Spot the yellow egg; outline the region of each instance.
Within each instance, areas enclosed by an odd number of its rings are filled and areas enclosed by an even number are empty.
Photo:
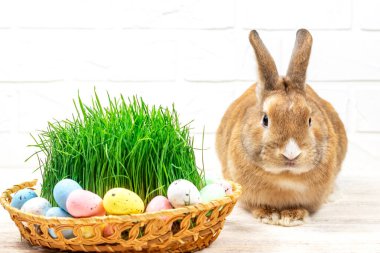
[[[94,227],[90,226],[85,226],[81,227],[81,233],[83,238],[87,239],[91,238],[95,236],[95,231]],[[103,231],[106,225],[104,224],[100,226],[100,231]],[[100,234],[102,234],[101,232]]]
[[[103,205],[105,209],[108,214],[119,215],[135,214],[144,212],[144,204],[142,200],[138,195],[131,191],[123,188],[113,188],[106,193],[103,199]]]

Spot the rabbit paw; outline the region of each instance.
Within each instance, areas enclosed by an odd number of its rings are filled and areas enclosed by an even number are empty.
[[[261,222],[267,224],[277,225],[279,224],[280,214],[276,209],[268,208],[264,208],[258,207],[260,208],[254,208],[252,211],[253,216]]]
[[[278,221],[278,225],[285,226],[298,226],[304,224],[308,218],[309,214],[309,213],[306,209],[302,208],[296,208],[292,209],[282,210],[280,213],[280,218]]]

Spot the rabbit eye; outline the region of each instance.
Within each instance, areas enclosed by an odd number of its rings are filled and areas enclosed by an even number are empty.
[[[309,118],[308,124],[309,122],[309,127],[310,127],[312,122],[311,118]]]
[[[262,124],[264,127],[268,127],[269,120],[267,115],[265,114],[262,120]]]

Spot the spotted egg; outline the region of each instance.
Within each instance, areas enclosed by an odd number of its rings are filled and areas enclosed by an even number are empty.
[[[60,207],[66,211],[68,211],[66,205],[67,199],[71,192],[75,190],[82,189],[82,187],[75,181],[71,179],[63,179],[56,184],[53,190],[53,194],[54,198],[58,205]]]
[[[149,203],[146,208],[146,212],[156,212],[158,211],[171,209],[173,208],[170,203],[170,201],[165,197],[160,195],[155,197],[149,202]]]
[[[184,179],[180,179],[175,181],[171,183],[167,191],[167,195],[170,202],[172,206],[176,208],[191,205],[193,205],[201,202],[201,199],[199,191],[193,183],[189,181]]]
[[[52,207],[46,212],[45,216],[48,217],[72,217],[72,216],[61,208],[59,207]],[[71,229],[65,229],[61,230],[61,232],[65,239],[70,239],[74,237],[73,230]],[[53,228],[49,228],[48,232],[52,238],[57,239],[58,237],[54,229]]]
[[[224,180],[220,180],[216,182],[216,183],[220,185],[224,188],[226,196],[227,195],[231,195],[233,192],[232,186],[228,181]]]
[[[16,192],[13,197],[10,205],[15,208],[20,209],[23,205],[24,203],[33,198],[37,197],[37,196],[36,192],[31,189],[25,188],[27,189],[23,189]]]
[[[25,202],[21,208],[21,211],[37,215],[45,215],[47,211],[51,208],[51,203],[50,205],[49,201],[44,198],[40,197],[35,197]]]
[[[200,193],[202,200],[204,203],[208,202],[225,197],[226,194],[224,189],[222,185],[215,183],[214,184],[210,184],[201,189]]]
[[[104,209],[101,197],[96,194],[86,190],[78,189],[71,192],[67,199],[66,204],[68,212],[74,217],[84,217],[101,216],[105,215],[105,209]]]
[[[144,204],[142,200],[138,195],[131,191],[127,189],[123,188],[113,188],[106,193],[103,199],[104,208],[105,208],[108,214],[117,215],[122,215],[142,213],[144,212]]]

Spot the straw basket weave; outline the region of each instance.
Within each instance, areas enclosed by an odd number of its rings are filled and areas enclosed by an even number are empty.
[[[222,229],[226,218],[231,212],[241,192],[241,186],[232,182],[233,194],[225,198],[202,204],[152,213],[118,216],[109,216],[85,218],[58,218],[52,217],[48,218],[43,216],[28,214],[10,206],[11,194],[23,188],[33,187],[37,180],[16,185],[3,192],[0,199],[1,204],[8,212],[19,229],[22,236],[33,245],[68,251],[103,252],[190,252],[199,250],[209,246],[218,236]],[[67,240],[61,233],[66,230],[72,230],[75,237]],[[49,229],[56,235],[56,240],[48,233]]]

